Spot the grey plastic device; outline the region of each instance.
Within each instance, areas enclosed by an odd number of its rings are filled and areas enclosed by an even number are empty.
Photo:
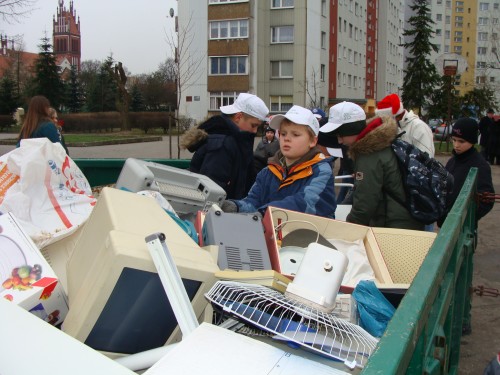
[[[272,270],[269,254],[265,240],[263,228],[260,216],[255,214],[231,213],[225,213],[219,210],[209,210],[205,218],[202,232],[204,245],[214,245],[219,246],[218,265],[221,270],[227,269],[238,270]]]

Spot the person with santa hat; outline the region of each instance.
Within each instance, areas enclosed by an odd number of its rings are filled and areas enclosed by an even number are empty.
[[[401,139],[415,146],[424,152],[428,153],[430,157],[434,157],[435,152],[433,136],[432,132],[429,126],[414,113],[405,109],[398,95],[394,93],[392,93],[383,98],[377,105],[375,112],[377,116],[391,116],[395,118],[402,133]]]

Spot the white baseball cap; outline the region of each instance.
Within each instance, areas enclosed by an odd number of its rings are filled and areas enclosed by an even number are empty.
[[[242,112],[254,117],[262,121],[266,121],[269,110],[265,104],[260,98],[255,95],[246,93],[240,93],[234,103],[230,105],[220,107],[221,112],[228,115],[237,113]]]
[[[344,124],[352,123],[360,121],[366,121],[366,115],[363,109],[358,105],[354,103],[345,101],[331,107],[329,111],[329,117],[328,121],[325,125],[321,127],[320,131],[326,133],[334,131]]]
[[[275,130],[279,130],[281,123],[285,118],[292,122],[302,125],[309,126],[317,137],[319,130],[319,123],[317,119],[311,110],[305,108],[297,105],[293,105],[284,115],[280,114],[273,116],[270,122],[269,126]]]

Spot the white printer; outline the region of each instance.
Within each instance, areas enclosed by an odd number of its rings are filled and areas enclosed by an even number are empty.
[[[218,185],[206,176],[178,168],[134,158],[127,158],[116,183],[116,188],[129,191],[136,192],[144,190],[152,190],[157,191],[163,195],[169,202],[178,214],[186,214],[195,213],[200,210],[206,211],[213,203],[220,205],[226,196],[225,191]]]

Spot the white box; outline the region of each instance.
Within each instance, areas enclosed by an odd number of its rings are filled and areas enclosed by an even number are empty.
[[[30,237],[27,235],[11,213],[0,215],[0,279],[2,283],[0,287],[0,297],[9,300],[51,324],[58,325],[63,321],[68,311],[68,305],[66,296],[60,282],[54,272]]]
[[[353,242],[361,239],[365,247],[367,256],[374,273],[376,281],[378,285],[385,284],[393,285],[393,281],[386,264],[378,244],[372,228],[368,227],[313,215],[272,207],[268,207],[263,219],[263,223],[265,230],[265,238],[270,255],[272,269],[283,274],[279,256],[280,242],[280,236],[284,237],[289,233],[297,229],[305,228],[310,229],[317,230],[322,237],[329,238],[335,238],[341,240]],[[348,291],[344,285],[340,291]],[[286,221],[287,225],[283,225]]]

